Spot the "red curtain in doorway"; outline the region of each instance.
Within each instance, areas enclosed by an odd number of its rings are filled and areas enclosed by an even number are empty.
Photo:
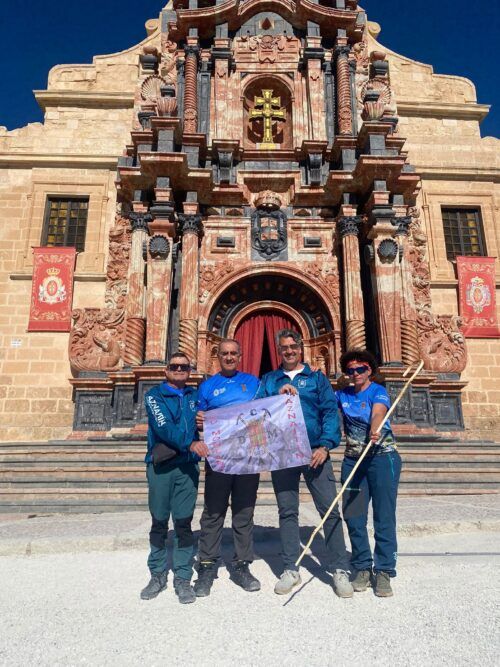
[[[279,366],[279,360],[274,338],[278,330],[287,328],[293,330],[297,330],[297,326],[292,321],[285,317],[271,312],[264,312],[262,313],[255,313],[246,318],[239,326],[235,333],[235,338],[241,346],[242,354],[241,370],[245,372],[250,373],[258,377],[260,373],[264,344],[268,344],[269,355],[274,370]]]
[[[265,325],[263,316],[259,314],[254,314],[245,319],[240,325],[235,333],[235,338],[239,343],[242,351],[241,370],[259,377],[263,349]]]
[[[284,316],[271,313],[269,313],[264,316],[265,320],[265,328],[269,346],[269,351],[273,370],[277,369],[280,363],[275,338],[277,332],[283,329],[290,329],[296,332],[297,328],[296,325],[290,320]]]

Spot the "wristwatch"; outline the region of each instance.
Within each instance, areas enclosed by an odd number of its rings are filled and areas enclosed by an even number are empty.
[[[323,445],[324,446],[321,446],[326,452],[329,457],[330,451],[328,447]]]

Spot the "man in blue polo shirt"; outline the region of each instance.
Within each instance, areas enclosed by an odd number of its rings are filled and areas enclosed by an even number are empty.
[[[232,580],[246,591],[251,592],[260,590],[260,582],[249,572],[249,565],[253,560],[253,519],[259,481],[259,474],[245,474],[241,475],[229,474],[213,471],[205,459],[205,487],[204,502],[199,543],[199,574],[194,586],[195,596],[204,597],[209,595],[217,571],[216,562],[219,556],[223,526],[228,507],[231,501],[233,534],[235,549],[235,564],[231,574]],[[218,358],[221,371],[201,384],[198,393],[198,426],[202,428],[203,412],[222,407],[248,402],[254,398],[259,382],[255,376],[238,371],[241,355],[239,343],[235,340],[227,339],[221,341],[218,348]]]

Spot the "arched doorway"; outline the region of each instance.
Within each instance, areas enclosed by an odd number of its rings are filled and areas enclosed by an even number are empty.
[[[256,275],[246,276],[228,286],[219,296],[210,309],[204,341],[203,373],[214,374],[218,369],[216,354],[217,345],[221,338],[238,338],[243,348],[242,370],[259,375],[278,366],[277,352],[274,339],[276,332],[283,328],[290,328],[299,332],[304,340],[304,360],[314,368],[318,368],[331,377],[336,374],[340,343],[340,331],[334,327],[334,314],[320,295],[321,289],[316,290],[304,281],[290,275],[261,273]]]

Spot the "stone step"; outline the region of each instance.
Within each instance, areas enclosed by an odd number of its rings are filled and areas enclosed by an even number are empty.
[[[140,456],[122,453],[118,454],[111,452],[104,454],[89,452],[81,453],[76,456],[72,453],[65,453],[29,456],[25,456],[17,454],[0,456],[0,470],[22,470],[27,468],[44,467],[56,467],[77,466],[81,468],[96,466],[108,467],[119,466],[144,466],[143,451]],[[493,466],[500,466],[500,453],[485,450],[480,453],[468,453],[406,452],[402,453],[403,463],[405,467],[436,465],[456,465],[460,467],[470,467],[471,465],[486,464]],[[339,467],[344,455],[340,454],[331,456],[334,465]]]
[[[78,483],[87,486],[112,485],[117,487],[124,484],[142,485],[146,486],[144,468],[124,467],[103,469],[97,467],[83,470],[76,467],[44,468],[25,469],[17,471],[7,470],[0,470],[0,488],[30,485],[34,487],[55,486],[66,488]],[[461,468],[449,467],[423,467],[419,468],[403,469],[401,476],[401,484],[414,481],[431,484],[437,481],[453,481],[466,484],[480,481],[489,484],[495,483],[500,484],[500,469],[488,467]],[[261,473],[261,484],[271,484],[271,478],[270,473]],[[305,485],[305,481],[301,480],[301,484]]]

